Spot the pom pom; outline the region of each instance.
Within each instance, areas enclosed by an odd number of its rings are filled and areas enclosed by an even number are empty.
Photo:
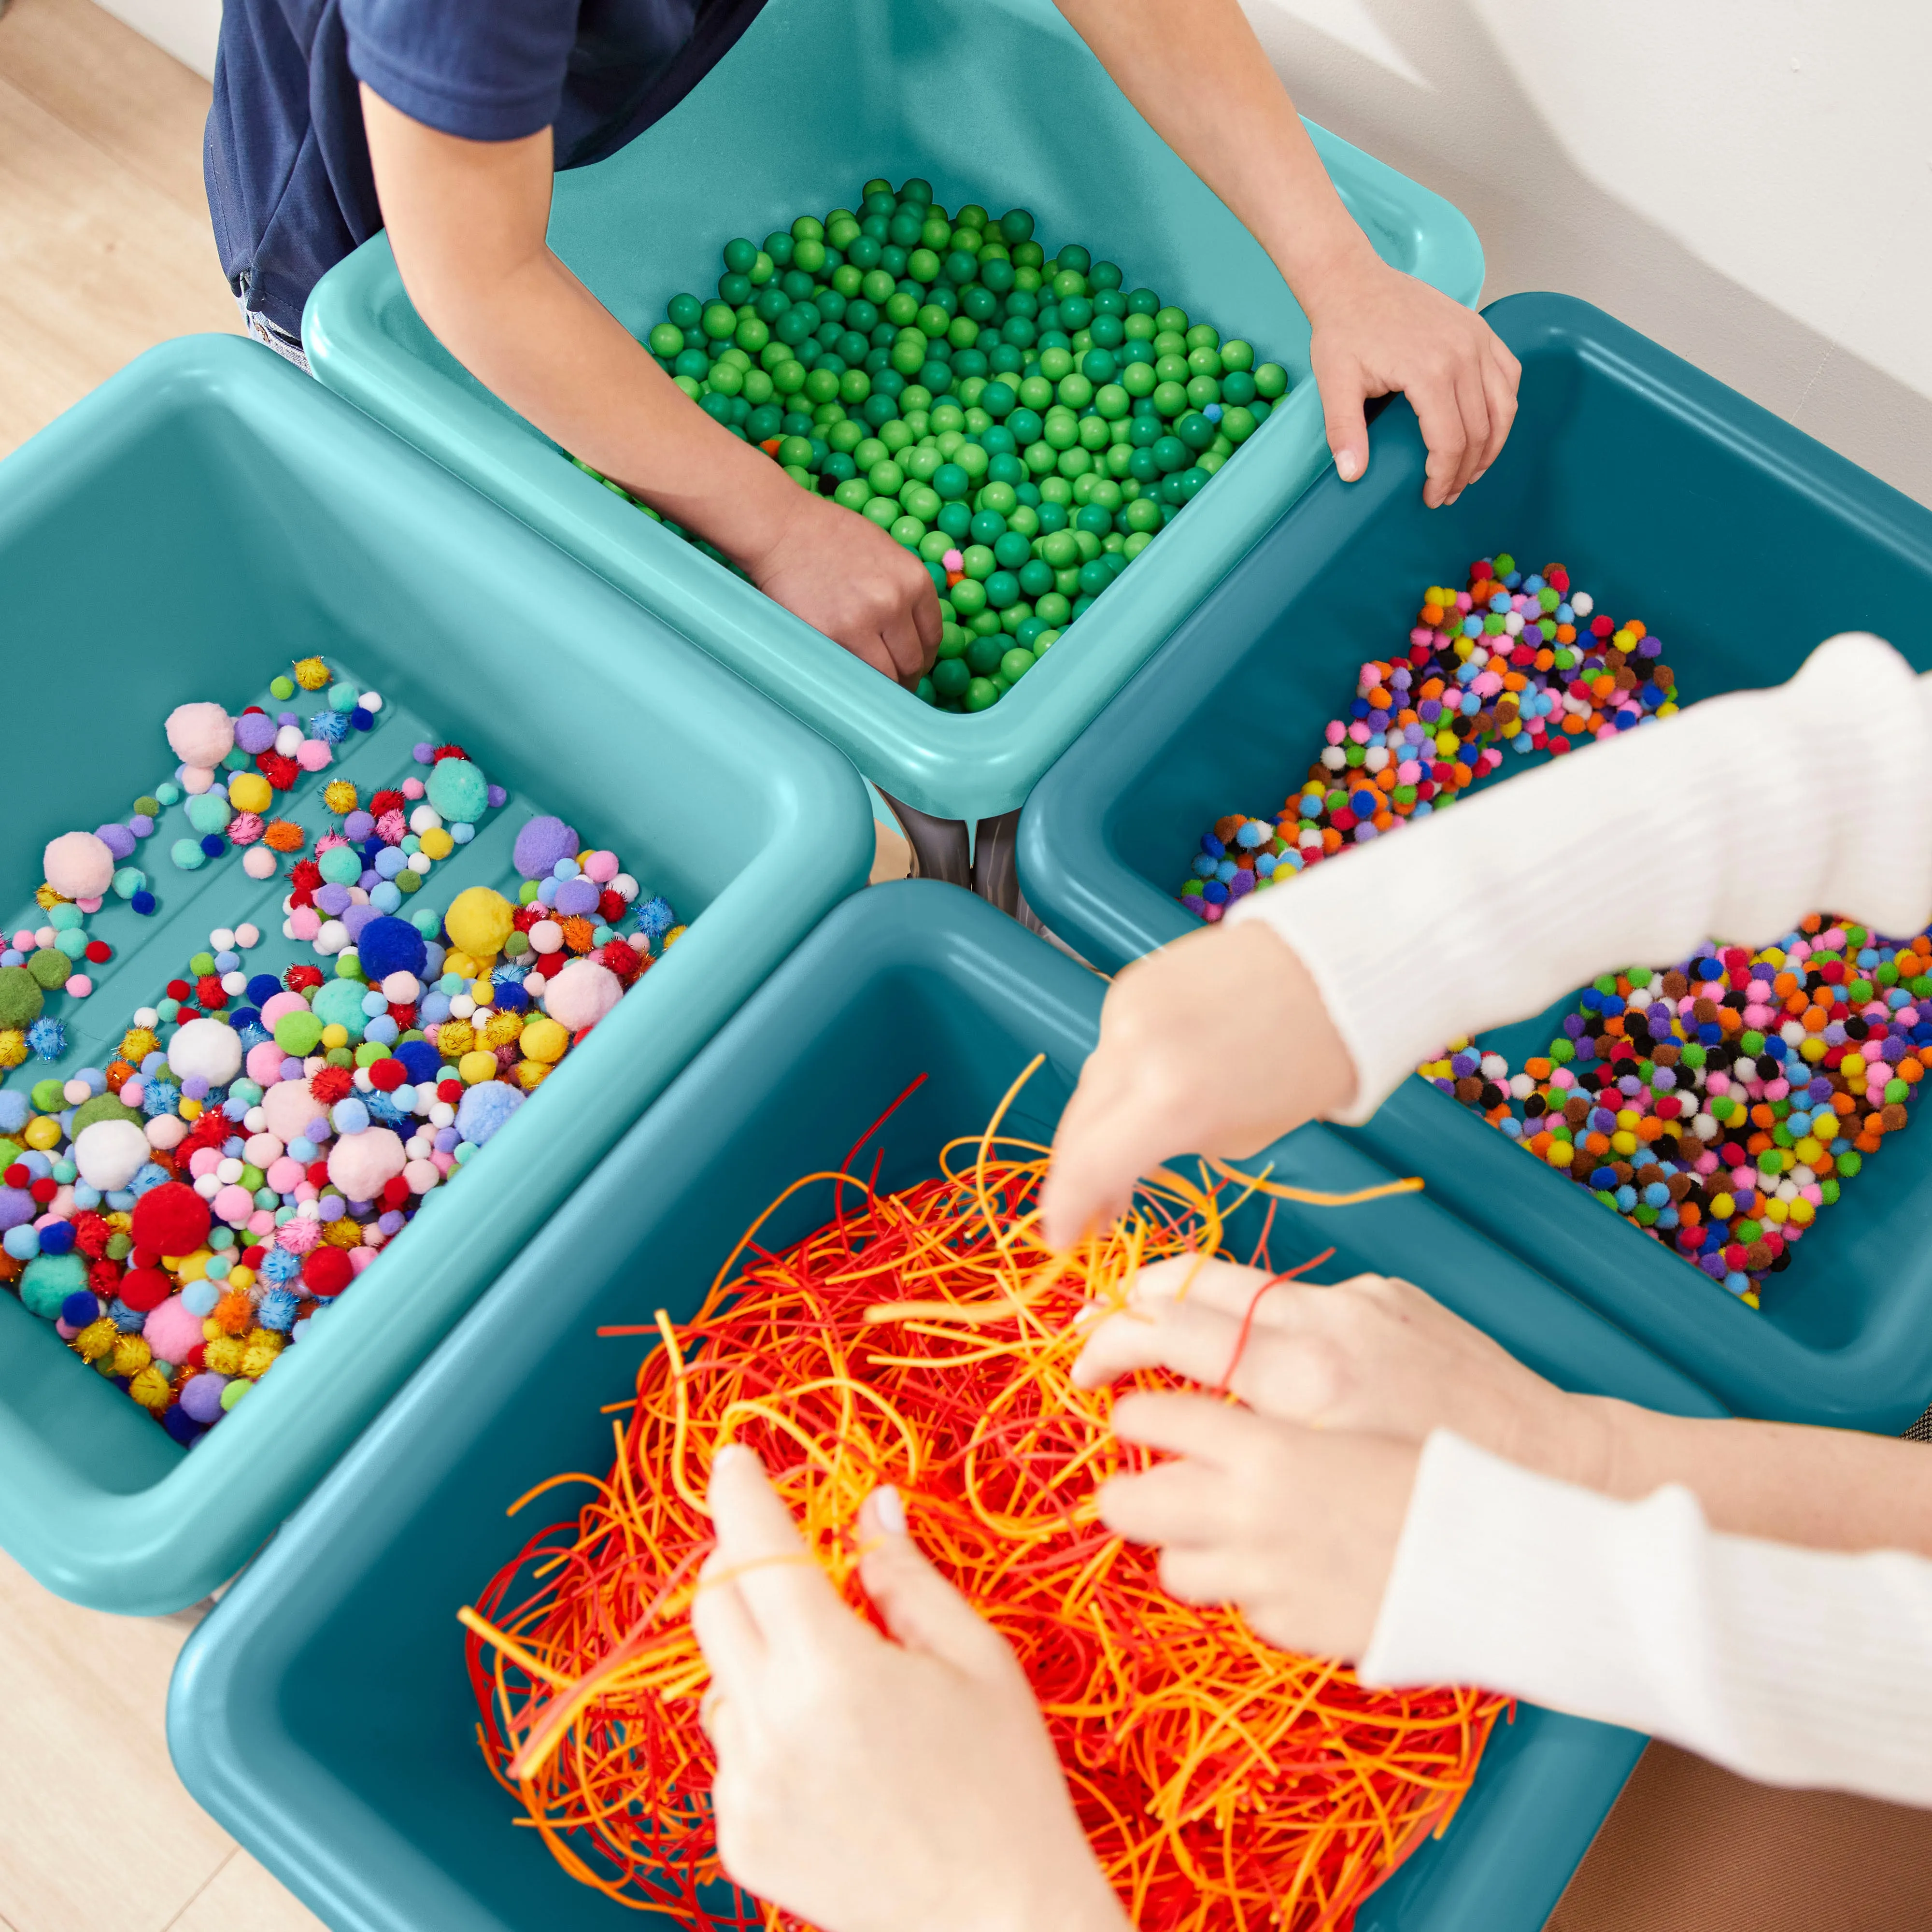
[[[284,792],[291,790],[300,776],[300,768],[293,758],[272,748],[256,755],[256,767],[275,790]]]
[[[262,836],[267,847],[280,852],[293,852],[301,850],[306,836],[300,826],[287,820],[276,819],[268,824]]]
[[[357,810],[358,802],[357,790],[353,783],[345,779],[338,779],[330,783],[324,790],[323,801],[328,810],[337,817],[345,817]]]
[[[560,818],[546,816],[532,818],[520,830],[514,846],[513,860],[518,872],[526,879],[538,880],[550,876],[558,860],[574,857],[579,848],[577,832]]]
[[[26,1044],[42,1060],[53,1061],[61,1058],[67,1049],[67,1037],[64,1024],[58,1018],[44,1016],[26,1028]]]
[[[44,851],[44,877],[57,892],[70,899],[103,898],[112,887],[116,867],[115,854],[96,832],[76,831],[64,834],[50,842]]]
[[[212,771],[233,748],[236,741],[236,725],[222,706],[212,702],[189,703],[176,707],[166,718],[164,728],[170,746],[184,765]]]
[[[472,823],[481,818],[488,806],[488,787],[484,776],[475,765],[462,758],[451,757],[436,761],[425,784],[428,801],[446,820]]]
[[[293,674],[296,682],[304,691],[315,692],[325,688],[332,681],[329,669],[324,660],[319,657],[309,657],[293,663]]]
[[[462,1139],[477,1146],[485,1144],[523,1102],[525,1095],[500,1081],[488,1080],[468,1088],[458,1106],[455,1126]]]
[[[393,974],[420,976],[427,962],[427,946],[422,934],[410,922],[392,916],[375,919],[364,926],[357,940],[358,958],[367,979],[372,982],[386,982]]]
[[[259,709],[250,707],[234,722],[234,741],[236,747],[252,758],[273,747],[275,740],[277,728],[274,721]]]
[[[192,1254],[203,1242],[212,1224],[208,1205],[191,1187],[178,1182],[166,1182],[140,1195],[133,1210],[130,1231],[134,1245],[165,1257]]]
[[[240,1072],[243,1056],[241,1041],[232,1027],[209,1018],[188,1021],[174,1035],[167,1048],[169,1070],[182,1081],[200,1077],[211,1088],[226,1087]]]
[[[180,1298],[166,1296],[169,1278],[158,1270],[138,1271],[154,1276],[163,1283],[164,1298],[154,1304],[142,1326],[142,1334],[157,1360],[172,1365],[184,1362],[205,1338],[202,1318],[194,1314]],[[124,1284],[124,1299],[128,1290]]]
[[[586,958],[571,960],[550,982],[544,1006],[548,1015],[573,1034],[594,1025],[616,1005],[624,989],[615,974]]]
[[[44,994],[36,978],[23,966],[0,967],[0,1029],[23,1030],[40,1016],[44,1007]]]
[[[328,1178],[350,1201],[373,1201],[388,1181],[400,1174],[406,1161],[402,1143],[394,1132],[384,1126],[371,1126],[341,1137],[332,1151],[328,1161]]]
[[[310,1294],[320,1298],[329,1298],[340,1294],[354,1278],[354,1269],[346,1250],[327,1245],[314,1247],[302,1264],[302,1276],[304,1286]]]
[[[80,1131],[73,1143],[72,1156],[80,1177],[86,1184],[104,1193],[124,1190],[149,1157],[149,1145],[143,1129],[124,1119],[98,1119]]]
[[[458,896],[446,915],[445,928],[455,947],[476,958],[488,958],[499,952],[513,928],[514,909],[503,896],[486,886],[472,886]]]

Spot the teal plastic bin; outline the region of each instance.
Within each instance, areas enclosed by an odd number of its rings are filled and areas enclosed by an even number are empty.
[[[1146,125],[1048,0],[772,0],[718,67],[667,118],[608,161],[557,176],[550,238],[558,254],[629,328],[641,335],[680,290],[708,292],[725,242],[853,202],[868,178],[926,176],[944,204],[1029,207],[1048,250],[1078,240],[1120,263],[1130,278],[1246,338],[1286,368],[1298,387],[1197,502],[1135,566],[1126,594],[1103,601],[1010,697],[976,717],[935,712],[601,487],[463,372],[416,318],[380,236],[324,278],[308,305],[304,340],[317,376],[712,652],[831,740],[892,797],[944,820],[987,819],[1019,806],[1041,773],[1328,461],[1318,396],[1307,376],[1308,323],[1259,245]],[[1478,298],[1484,264],[1473,230],[1450,205],[1318,128],[1310,131],[1347,206],[1385,258],[1468,303]]]
[[[1228,811],[1272,812],[1305,774],[1325,724],[1352,699],[1360,664],[1402,643],[1425,584],[1461,580],[1469,561],[1507,548],[1532,568],[1560,559],[1607,610],[1639,616],[1660,637],[1686,700],[1784,680],[1826,635],[1864,628],[1888,638],[1921,670],[1932,668],[1932,513],[1596,309],[1556,295],[1503,300],[1485,313],[1524,364],[1520,416],[1498,464],[1450,509],[1425,512],[1416,496],[1424,455],[1412,413],[1398,404],[1379,420],[1364,481],[1318,483],[1042,783],[1022,818],[1018,857],[1025,896],[1046,925],[1092,961],[1110,968],[1197,927],[1174,898],[1202,831]],[[1426,1176],[1433,1193],[1750,1414],[1897,1432],[1932,1400],[1932,1128],[1919,1123],[1887,1144],[1810,1232],[1754,1312],[1424,1082],[1411,1079],[1380,1109],[1360,1137],[1389,1161]],[[1545,1018],[1490,1035],[1514,1064],[1551,1037]],[[1632,833],[1645,836],[1645,805],[1633,801]]]
[[[980,902],[944,885],[914,881],[876,889],[839,907],[664,1094],[196,1631],[178,1666],[169,1704],[171,1750],[194,1796],[338,1932],[592,1932],[637,1921],[562,1873],[484,1767],[456,1612],[544,1522],[573,1519],[578,1501],[559,1490],[508,1520],[507,1504],[553,1473],[608,1464],[610,1419],[598,1407],[632,1393],[640,1341],[595,1339],[598,1325],[689,1316],[748,1222],[794,1179],[843,1162],[851,1145],[918,1075],[928,1076],[878,1135],[887,1187],[931,1175],[942,1142],[982,1127],[1009,1084],[1037,1052],[1047,1056],[1009,1116],[1012,1132],[1047,1138],[1096,1035],[1102,983]],[[1460,1816],[1364,1910],[1360,1932],[1538,1932],[1642,1746],[1634,1733],[1526,1708],[1496,1738]],[[1368,1268],[1406,1272],[1558,1381],[1689,1414],[1722,1412],[1702,1390],[1528,1268],[1502,1255],[1423,1194],[1330,1212],[1281,1204],[1270,1242],[1278,1257],[1338,1248],[1327,1278]],[[1320,1188],[1354,1189],[1389,1177],[1364,1150],[1318,1127],[1270,1151],[1283,1178]],[[762,1238],[776,1248],[823,1222],[829,1197],[808,1190],[779,1212]]]
[[[238,711],[295,658],[315,652],[386,701],[340,769],[365,785],[400,781],[418,740],[460,741],[510,798],[428,880],[418,902],[442,907],[468,884],[510,885],[513,830],[537,812],[558,812],[669,898],[690,929],[516,1116],[230,1417],[187,1451],[8,1292],[0,1304],[0,1544],[52,1590],[99,1608],[152,1615],[195,1602],[236,1570],[644,1107],[830,905],[865,881],[873,842],[862,784],[846,761],[663,626],[264,349],[228,337],[175,342],[142,358],[0,465],[0,617],[8,670],[0,730],[10,806],[4,886],[10,932],[29,907],[47,838],[118,818],[174,767],[161,723],[177,703],[214,698]],[[214,928],[252,920],[266,935],[250,970],[308,953],[280,937],[285,885],[249,881],[232,854],[191,874],[169,865],[167,847],[188,829],[176,806],[138,852],[161,902],[146,920],[112,898],[88,926],[116,950],[89,999],[57,1002],[70,1027],[69,1052],[54,1070],[33,1060],[7,1078],[10,1088],[109,1058],[136,1008],[155,1002]],[[315,830],[330,822],[305,782],[290,814]]]

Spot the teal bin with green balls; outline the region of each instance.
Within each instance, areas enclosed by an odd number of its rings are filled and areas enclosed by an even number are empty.
[[[573,1522],[589,1492],[549,1482],[562,1471],[604,1472],[656,1309],[687,1321],[753,1219],[803,1178],[853,1164],[890,1190],[933,1176],[944,1143],[982,1132],[1010,1085],[1041,1055],[1004,1124],[1022,1140],[1048,1141],[1097,1030],[1103,982],[983,902],[928,881],[879,886],[837,908],[645,1114],[194,1633],[170,1688],[168,1732],[175,1762],[195,1798],[338,1932],[592,1932],[638,1921],[602,1892],[572,1879],[491,1773],[478,1747],[476,1693],[457,1614],[545,1526]],[[1539,1932],[1644,1745],[1636,1733],[1526,1706],[1496,1726],[1473,1786],[1444,1836],[1426,1844],[1359,1911],[1360,1932]],[[1688,1415],[1723,1413],[1704,1390],[1527,1265],[1490,1245],[1424,1192],[1340,1210],[1279,1203],[1266,1235],[1277,1260],[1335,1251],[1323,1279],[1372,1269],[1409,1276],[1559,1384]],[[1314,1190],[1356,1191],[1400,1173],[1319,1126],[1266,1150],[1276,1178]],[[832,1196],[822,1186],[796,1193],[760,1232],[775,1252],[825,1222]],[[1264,1232],[1254,1202],[1238,1210],[1232,1240],[1246,1254]],[[598,1852],[570,1834],[562,1842],[597,1864]]]
[[[1506,449],[1485,478],[1443,511],[1421,505],[1424,448],[1413,413],[1399,401],[1374,426],[1369,472],[1353,486],[1327,477],[1307,494],[1040,784],[1022,819],[1018,860],[1027,899],[1053,932],[1107,970],[1198,928],[1178,898],[1206,832],[1226,813],[1276,814],[1324,748],[1326,722],[1347,715],[1362,665],[1406,648],[1425,585],[1461,585],[1472,560],[1510,551],[1526,573],[1559,559],[1605,610],[1641,618],[1661,643],[1682,702],[1784,681],[1825,638],[1861,628],[1888,638],[1920,670],[1932,669],[1932,512],[1600,310],[1568,296],[1527,293],[1484,311],[1523,366],[1518,417]],[[1418,1077],[1406,1081],[1360,1132],[1382,1157],[1426,1177],[1433,1194],[1686,1370],[1742,1414],[1897,1433],[1932,1402],[1932,1252],[1923,1236],[1932,1197],[1932,1130],[1916,1118],[1871,1154],[1764,1284],[1756,1310],[1492,1128],[1481,1114]],[[1733,841],[1739,866],[1776,864],[1745,824],[1687,836],[1664,800],[1633,799],[1622,836],[1653,844],[1660,865],[1684,836]],[[1544,1051],[1579,1001],[1574,994],[1546,1013],[1484,1038],[1514,1068]]]
[[[0,1025],[0,1544],[52,1590],[96,1607],[142,1615],[179,1610],[232,1576],[657,1094],[823,914],[866,880],[874,844],[862,783],[844,758],[664,626],[262,347],[212,335],[182,340],[144,356],[0,464],[0,752],[11,802],[4,877],[8,1022]],[[562,820],[571,844],[620,858],[635,904],[666,901],[686,930],[651,942],[643,976],[472,1154],[437,1185],[426,1112],[417,1193],[364,1204],[362,1274],[332,1300],[318,1288],[292,1346],[295,1292],[273,1290],[283,1205],[327,1196],[298,1121],[269,1165],[247,1093],[226,1092],[234,1138],[190,1155],[190,1118],[213,1120],[174,1046],[196,1026],[221,1048],[292,1054],[329,1043],[249,1031],[301,968],[349,1014],[362,1049],[296,1064],[322,1113],[322,1076],[377,1118],[404,1071],[418,1100],[463,1100],[462,1080],[518,1078],[502,1058],[419,1071],[421,1032],[400,1032],[386,1073],[368,999],[394,1022],[408,988],[354,980],[298,929],[292,842],[332,881],[346,854],[376,908],[390,890],[428,931],[472,886],[520,896],[520,847]],[[276,788],[253,829],[203,830],[211,790],[183,765],[163,725],[184,703],[236,714],[236,735],[299,716],[309,752],[255,760]],[[98,1131],[88,1108],[179,1163],[176,1204],[204,1177],[217,1221],[194,1257],[143,1255],[141,1217],[164,1170],[108,1177],[69,1142]],[[77,830],[122,860],[112,888],[66,902],[40,892],[45,847]],[[437,834],[400,788],[454,746],[479,795],[461,800],[430,770],[428,794],[472,819]],[[226,1288],[218,1333],[145,1335],[188,1316],[190,1276]],[[417,826],[381,830],[357,854],[335,784]],[[196,1421],[184,1390],[197,1362],[231,1406]],[[312,658],[327,668],[322,688],[292,689],[291,669]],[[218,1348],[263,1352],[223,1382]]]
[[[664,119],[610,160],[557,176],[549,240],[560,257],[716,415],[789,464],[800,482],[856,503],[938,565],[958,545],[963,586],[935,700],[972,711],[937,709],[840,649],[581,469],[466,375],[418,320],[380,236],[324,277],[308,306],[303,339],[317,376],[689,636],[832,741],[894,801],[944,821],[987,820],[1018,808],[1041,772],[1329,461],[1304,315],[1262,248],[1144,123],[1048,0],[772,0],[720,64]],[[1317,128],[1310,132],[1341,196],[1384,258],[1466,303],[1478,297],[1483,257],[1469,224],[1442,200]],[[1126,440],[1143,404],[1152,434],[1144,446]],[[982,544],[964,512],[988,518]]]

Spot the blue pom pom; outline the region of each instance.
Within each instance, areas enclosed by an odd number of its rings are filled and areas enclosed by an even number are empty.
[[[185,1448],[191,1445],[207,1432],[206,1428],[193,1420],[177,1402],[170,1405],[164,1412],[161,1418],[163,1426],[172,1438]]]
[[[371,729],[374,722],[374,716],[359,706],[350,714],[349,723],[354,730],[365,733]]]
[[[520,982],[500,980],[493,971],[494,1004],[497,1010],[507,1012],[521,1012],[530,1005],[530,994]]]
[[[67,1049],[67,1036],[63,1022],[50,1016],[44,1016],[33,1022],[26,1030],[26,1041],[31,1050],[40,1059],[50,1061],[58,1059]]]
[[[0,1132],[11,1134],[23,1128],[31,1115],[31,1110],[26,1094],[16,1092],[0,1093]]]
[[[346,719],[341,714],[326,710],[312,715],[308,722],[308,733],[311,738],[332,746],[340,742],[346,737],[349,728]]]
[[[148,1118],[178,1113],[180,1089],[171,1081],[145,1076],[141,1109]]]
[[[154,894],[145,888],[134,892],[130,902],[132,910],[138,915],[151,916],[156,911],[158,902]]]
[[[1210,832],[1202,835],[1201,846],[1203,853],[1217,860],[1225,855],[1226,848],[1222,842],[1214,834]]]
[[[661,896],[655,896],[638,910],[638,928],[654,939],[661,937],[676,923],[676,916],[670,903]]]
[[[391,1096],[376,1089],[372,1089],[362,1097],[370,1120],[376,1124],[393,1127],[401,1125],[406,1117]]]
[[[146,1314],[135,1310],[117,1297],[109,1305],[106,1312],[120,1331],[125,1334],[140,1334],[145,1325]]]
[[[101,1307],[98,1299],[91,1292],[83,1290],[68,1295],[62,1304],[61,1318],[69,1326],[76,1329],[86,1327],[98,1318]]]
[[[1264,842],[1270,836],[1269,830],[1258,820],[1250,820],[1238,829],[1236,834],[1236,842],[1245,849],[1252,850]]]
[[[250,977],[246,988],[246,998],[258,1009],[283,989],[280,981],[275,976],[268,974],[259,974]]]
[[[166,1184],[172,1177],[156,1162],[150,1162],[143,1165],[129,1184],[128,1192],[137,1199],[153,1188]]]
[[[418,1085],[436,1081],[442,1063],[436,1049],[424,1040],[404,1042],[394,1049],[394,1055],[403,1065],[410,1083]],[[503,988],[498,988],[500,1006]]]
[[[298,1298],[287,1288],[275,1288],[262,1293],[256,1307],[256,1318],[262,1328],[278,1332],[286,1332],[293,1324],[298,1308]]]
[[[206,856],[212,859],[221,856],[228,849],[227,840],[220,834],[210,833],[202,837],[199,842],[200,849]]]
[[[289,1250],[272,1245],[266,1250],[259,1273],[262,1280],[273,1288],[295,1278],[300,1272],[302,1258]]]
[[[469,1087],[459,1104],[455,1123],[458,1132],[465,1141],[479,1146],[487,1143],[524,1101],[525,1095],[503,1082],[490,1081]]]

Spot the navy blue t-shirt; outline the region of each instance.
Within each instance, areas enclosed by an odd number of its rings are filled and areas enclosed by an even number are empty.
[[[478,140],[515,140],[554,127],[557,168],[575,167],[608,158],[676,105],[737,39],[764,0],[226,0],[205,149],[206,183],[224,271],[247,304],[290,337],[298,337],[307,296],[320,276],[382,226],[358,94],[358,80],[402,113],[446,134]]]

